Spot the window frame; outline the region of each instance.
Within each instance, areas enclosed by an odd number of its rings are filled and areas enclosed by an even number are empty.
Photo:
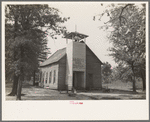
[[[52,75],[52,71],[50,71],[49,74],[49,85],[51,83]]]
[[[45,84],[47,84],[48,76],[48,72],[46,72],[46,75]]]
[[[42,82],[44,83],[45,72],[43,72]]]
[[[53,75],[53,84],[57,83],[56,82],[56,70],[54,70]]]

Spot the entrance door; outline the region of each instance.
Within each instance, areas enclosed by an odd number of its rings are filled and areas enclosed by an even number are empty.
[[[80,89],[84,88],[84,72],[74,71],[73,74],[73,87],[76,89]]]

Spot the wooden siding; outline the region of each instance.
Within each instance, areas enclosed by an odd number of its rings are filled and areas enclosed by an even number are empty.
[[[66,76],[68,76],[66,69],[67,65],[66,67],[67,56],[65,55],[57,62],[46,66],[40,67],[40,68],[43,74],[44,71],[45,73],[48,72],[48,79],[47,83],[45,83],[46,75],[44,77],[44,87],[48,87],[52,89],[64,90],[67,89],[66,84]],[[83,83],[82,85],[86,86],[87,90],[89,88],[97,89],[98,88],[102,88],[102,84],[101,69],[101,62],[96,56],[90,49],[87,45],[86,48],[86,84],[84,85]],[[56,79],[55,83],[53,83],[54,75],[54,69],[56,72]],[[51,83],[49,83],[49,73],[52,72],[51,77]]]
[[[94,89],[98,88],[102,88],[101,72],[101,63],[100,61],[95,55],[89,48],[88,46],[86,49],[86,86],[87,90],[89,88],[96,88]],[[94,81],[91,83],[90,80]]]
[[[58,90],[65,90],[66,88],[66,82],[65,84],[66,80],[66,54],[59,62],[59,66],[58,79]]]
[[[41,83],[41,86],[44,85],[43,87],[46,87],[44,88],[48,87],[52,89],[58,89],[58,75],[59,67],[58,63],[54,63],[56,64],[47,65],[49,66],[41,67],[40,69],[42,73],[45,73],[44,78],[44,83],[45,84]],[[49,74],[51,71],[51,83],[49,83]],[[46,73],[48,73],[47,82],[46,84]],[[55,82],[54,79],[54,70],[55,72]],[[43,80],[43,75],[42,78]]]

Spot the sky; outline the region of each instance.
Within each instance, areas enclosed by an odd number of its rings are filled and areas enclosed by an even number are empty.
[[[104,22],[108,21],[108,17],[104,16],[101,21],[95,20],[97,21],[93,21],[93,16],[97,15],[101,13],[105,10],[108,5],[106,2],[102,7],[100,2],[91,3],[87,2],[79,2],[81,3],[73,2],[68,2],[60,3],[62,2],[57,3],[53,2],[48,5],[51,7],[53,7],[59,9],[60,12],[61,10],[61,14],[59,15],[66,17],[70,17],[70,19],[64,24],[67,28],[68,32],[74,32],[75,30],[75,25],[77,32],[90,36],[86,38],[86,43],[90,48],[102,62],[109,62],[112,66],[112,67],[116,66],[116,63],[114,62],[112,57],[108,56],[109,53],[108,48],[112,45],[108,42],[110,41],[107,39],[107,33],[104,31],[99,29],[99,26],[103,25]],[[48,37],[48,47],[51,48],[51,52],[52,54],[59,49],[66,47],[66,39],[65,39],[60,36],[55,40],[51,39],[51,37]]]

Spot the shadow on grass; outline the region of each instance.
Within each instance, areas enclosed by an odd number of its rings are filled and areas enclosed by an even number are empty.
[[[69,93],[68,96],[71,97],[76,97],[76,94],[72,93]]]
[[[110,92],[108,93],[116,94],[114,93],[121,94],[123,93],[124,94],[138,94],[138,92],[135,92],[128,90],[115,89],[109,89]]]
[[[91,96],[88,97],[94,100],[98,100],[98,98]]]
[[[121,98],[109,97],[103,97],[99,99],[103,100],[120,100]]]
[[[91,98],[88,97],[84,97],[84,98],[80,96],[71,97],[67,95],[68,96],[25,96],[20,99],[25,100],[86,100]]]
[[[138,92],[134,92],[130,90],[126,90],[116,89],[108,89],[104,88],[100,90],[89,90],[83,91],[79,90],[76,92],[81,93],[81,92],[90,93],[104,93],[109,94],[107,93],[116,94],[140,94]],[[143,92],[143,94],[144,94],[144,93]]]
[[[17,96],[15,95],[7,94],[6,96]],[[27,94],[21,94],[21,96],[25,96]]]
[[[66,92],[60,92],[60,94],[69,94]]]

